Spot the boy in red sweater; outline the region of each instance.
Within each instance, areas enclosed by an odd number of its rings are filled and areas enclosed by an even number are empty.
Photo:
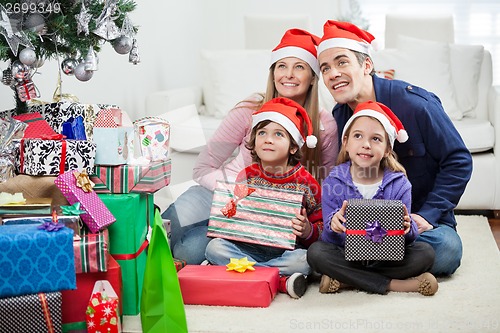
[[[254,163],[239,173],[236,182],[263,187],[300,191],[304,193],[303,202],[301,213],[292,219],[293,232],[297,237],[296,249],[290,250],[234,241],[218,238],[211,240],[206,248],[206,258],[213,265],[226,265],[233,258],[247,257],[249,261],[254,261],[256,266],[278,267],[280,271],[280,292],[288,293],[292,298],[300,298],[305,292],[307,287],[306,276],[312,272],[306,260],[306,250],[312,243],[318,239],[323,227],[321,204],[321,187],[311,174],[301,165],[300,160],[302,156],[301,148],[305,142],[309,148],[314,148],[317,140],[311,135],[312,131],[311,121],[303,107],[297,103],[287,98],[273,98],[252,115],[252,132],[247,147],[251,152]]]

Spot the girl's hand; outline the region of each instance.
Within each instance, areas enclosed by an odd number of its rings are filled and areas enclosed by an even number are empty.
[[[311,235],[312,231],[312,226],[310,222],[308,221],[307,214],[305,208],[302,208],[301,212],[300,214],[296,214],[296,217],[291,220],[292,222],[293,232],[297,237],[305,239],[309,237]]]
[[[341,209],[337,212],[334,215],[331,220],[330,224],[331,230],[337,233],[342,233],[346,231],[345,225],[341,224],[346,222],[345,216],[344,218],[346,208],[347,206],[347,201],[345,200],[344,199]]]
[[[404,206],[404,220],[403,224],[404,228],[404,232],[405,236],[410,230],[411,226],[411,219],[407,209],[406,205],[402,205]]]

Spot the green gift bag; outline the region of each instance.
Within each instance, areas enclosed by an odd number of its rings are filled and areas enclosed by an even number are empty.
[[[140,309],[142,328],[143,332],[152,333],[164,333],[173,332],[177,333],[188,332],[184,306],[176,270],[168,243],[166,232],[162,226],[162,219],[158,210],[156,210],[148,252],[142,292],[141,304]]]

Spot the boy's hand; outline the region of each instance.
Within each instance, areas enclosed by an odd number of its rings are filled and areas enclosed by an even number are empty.
[[[308,221],[307,214],[305,208],[302,208],[301,212],[300,214],[296,214],[296,218],[292,218],[292,222],[293,232],[296,236],[303,239],[307,238],[311,235],[312,231],[312,226],[310,222]]]
[[[344,218],[346,208],[347,206],[347,202],[348,201],[344,200],[341,209],[337,212],[335,213],[330,222],[331,230],[337,233],[342,233],[346,231],[345,225],[341,224],[346,222],[345,216]]]

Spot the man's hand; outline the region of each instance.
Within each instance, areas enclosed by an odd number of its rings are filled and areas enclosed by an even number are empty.
[[[420,234],[428,230],[429,230],[433,229],[433,226],[427,221],[424,218],[417,214],[412,213],[411,216],[417,225],[418,229],[418,233]]]

